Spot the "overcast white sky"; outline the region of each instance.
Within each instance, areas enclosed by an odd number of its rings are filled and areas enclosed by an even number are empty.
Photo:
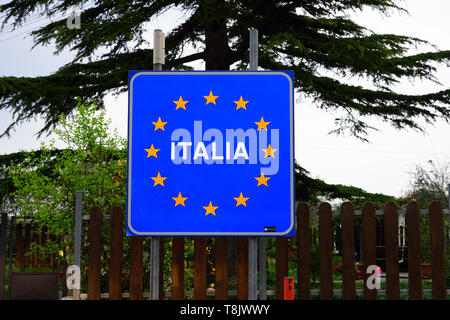
[[[370,143],[364,143],[350,136],[335,136],[327,133],[334,128],[334,118],[339,114],[332,114],[317,108],[309,101],[298,101],[295,108],[295,146],[296,160],[315,177],[321,178],[327,182],[332,183],[357,186],[371,192],[376,192],[398,196],[407,188],[410,177],[408,173],[415,165],[429,160],[450,161],[450,146],[448,142],[450,135],[450,125],[441,120],[434,126],[427,125],[427,135],[412,131],[398,131],[375,119],[371,120],[370,124],[378,128],[380,132],[371,132],[369,137]],[[450,11],[450,0],[405,0],[404,7],[409,10],[409,15],[402,13],[394,13],[389,17],[383,17],[377,12],[369,10],[354,15],[353,20],[378,33],[391,33],[414,36],[429,41],[443,50],[450,50],[450,38],[448,34],[450,27],[450,20],[447,16]],[[37,47],[31,51],[32,42],[30,37],[23,38],[26,34],[19,35],[42,25],[46,21],[38,19],[14,33],[0,32],[0,76],[36,76],[49,74],[71,60],[73,55],[67,51],[59,56],[53,56],[53,47]],[[11,138],[0,138],[0,154],[4,154],[24,150],[38,149],[41,139],[37,141],[35,134],[42,126],[42,122],[38,119],[18,128]],[[121,135],[126,136],[127,126],[127,95],[123,95],[116,97],[108,95],[105,101],[107,114],[112,120],[113,126],[118,129]],[[398,90],[405,93],[424,93],[442,90],[450,86],[450,67],[440,66],[437,75],[443,86],[432,83],[419,81],[414,83],[406,82],[399,85]],[[153,29],[159,28],[167,33],[184,18],[176,11],[172,11],[150,22],[147,39],[151,41]],[[0,132],[10,123],[11,116],[8,112],[0,111]],[[200,62],[194,65],[201,70],[204,65]]]

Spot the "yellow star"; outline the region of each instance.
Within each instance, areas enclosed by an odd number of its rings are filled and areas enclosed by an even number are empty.
[[[173,101],[177,106],[176,105],[176,110],[180,108],[184,108],[182,109],[186,110],[186,106],[185,108],[186,103],[190,102],[188,101],[183,101],[182,97],[181,95],[178,101]]]
[[[240,205],[242,205],[246,206],[246,201],[250,198],[248,197],[244,197],[242,193],[243,192],[241,192],[239,197],[235,198],[232,198],[237,201],[236,206],[236,207]]]
[[[151,177],[154,181],[154,186],[157,186],[158,184],[162,186],[164,186],[164,180],[168,178],[167,177],[163,177],[159,174],[161,173],[159,171],[157,177]]]
[[[206,104],[206,105],[210,103],[211,101],[214,104],[216,104],[216,101],[215,100],[220,96],[214,96],[212,92],[211,90],[210,93],[208,96],[205,96],[203,97],[207,99]]]
[[[268,186],[267,181],[272,178],[268,177],[265,177],[263,173],[262,172],[260,177],[256,177],[254,178],[258,181],[258,185],[256,186],[259,186],[263,184],[266,186]]]
[[[265,122],[262,116],[261,119],[259,122],[253,122],[258,125],[257,131],[260,131],[258,130],[263,129],[268,130],[266,126],[272,122]]]
[[[182,197],[181,193],[180,191],[178,197],[172,197],[173,200],[175,200],[175,207],[180,204],[183,206],[185,206],[185,203],[184,203],[186,199],[189,199],[186,197]]]
[[[163,130],[164,131],[165,131],[164,126],[165,124],[166,126],[167,122],[163,122],[161,119],[161,117],[159,117],[157,122],[153,122],[151,123],[155,126],[154,131],[158,130],[159,129]]]
[[[275,157],[274,153],[279,149],[276,149],[272,148],[270,144],[269,144],[267,149],[262,149],[263,152],[265,152],[265,156],[264,156],[265,158],[269,156],[273,157],[274,159]]]
[[[153,143],[150,148],[151,149],[146,149],[144,150],[148,152],[147,158],[151,157],[149,156],[153,156],[157,158],[158,158],[157,156],[157,152],[161,150],[159,149],[155,149],[153,145]]]
[[[218,207],[213,206],[211,200],[209,204],[207,207],[203,207],[206,211],[205,216],[207,216],[209,214],[213,214],[215,217],[215,211]]]
[[[244,101],[242,97],[242,95],[238,101],[232,101],[237,104],[236,110],[240,109],[241,108],[245,109],[246,111],[246,104],[250,101]]]

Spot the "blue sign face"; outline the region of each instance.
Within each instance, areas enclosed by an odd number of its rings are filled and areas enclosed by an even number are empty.
[[[195,72],[129,71],[128,172],[127,235],[143,236],[294,236],[294,139],[293,116],[293,72]]]

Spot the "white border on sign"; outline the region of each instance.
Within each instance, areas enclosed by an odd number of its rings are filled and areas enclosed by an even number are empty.
[[[127,216],[127,225],[129,230],[136,236],[280,236],[288,234],[294,226],[295,222],[295,199],[291,208],[291,223],[288,229],[282,232],[140,232],[135,230],[131,224],[131,175],[132,169],[131,165],[132,149],[132,119],[133,97],[133,83],[136,78],[141,75],[229,75],[280,75],[285,77],[289,80],[290,104],[290,146],[291,178],[290,187],[291,198],[294,197],[294,121],[293,109],[294,105],[293,96],[293,86],[291,77],[283,72],[273,72],[269,71],[257,72],[248,71],[242,72],[237,71],[221,72],[210,72],[206,71],[188,72],[181,72],[173,71],[169,72],[159,71],[143,71],[135,74],[130,81],[129,95],[128,124],[128,169]]]

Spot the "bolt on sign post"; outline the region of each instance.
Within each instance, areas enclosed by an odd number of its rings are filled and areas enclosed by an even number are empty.
[[[231,71],[227,72],[130,71],[129,78],[128,175],[127,229],[128,235],[145,236],[292,236],[295,232],[294,221],[293,76],[291,71]]]

